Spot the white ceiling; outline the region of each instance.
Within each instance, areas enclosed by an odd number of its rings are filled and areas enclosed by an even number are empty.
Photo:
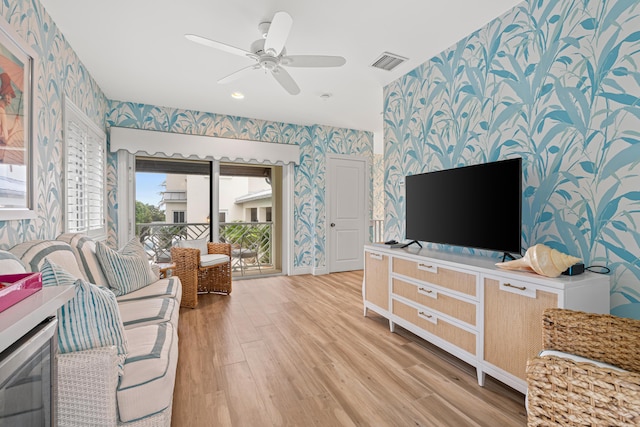
[[[376,152],[381,152],[382,118],[382,88],[516,5],[519,0],[275,0],[180,0],[121,0],[99,1],[75,0],[40,0],[88,70],[109,99],[127,101],[305,125],[320,124],[371,131],[376,134]],[[287,54],[339,55],[346,58],[347,64],[339,68],[286,68],[301,88],[298,96],[289,95],[270,75],[258,70],[226,85],[216,84],[217,80],[254,62],[250,59],[236,56],[188,41],[183,34],[192,33],[247,50],[259,38],[258,23],[271,20],[275,11],[287,11],[293,17],[293,25],[286,44]],[[385,50],[410,59],[392,71],[376,70],[369,65]],[[235,100],[229,95],[236,90],[245,93],[245,100]],[[333,95],[328,101],[319,98],[324,92]]]

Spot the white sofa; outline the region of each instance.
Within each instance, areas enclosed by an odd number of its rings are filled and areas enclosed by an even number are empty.
[[[123,371],[121,376],[116,346],[57,354],[57,417],[59,426],[170,426],[171,420],[172,400],[178,357],[178,336],[177,331],[182,288],[178,276],[159,280],[142,288],[117,298],[117,304],[124,327],[128,349]],[[109,286],[95,254],[95,242],[83,235],[77,234],[63,234],[55,240],[23,242],[8,250],[23,263],[27,271],[39,271],[45,258],[63,268],[70,274],[100,286]],[[0,258],[0,263],[16,262],[8,260],[11,256],[4,252]]]

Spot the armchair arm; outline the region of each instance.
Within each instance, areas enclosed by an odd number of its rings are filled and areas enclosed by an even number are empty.
[[[200,250],[195,248],[191,248],[171,247],[171,258],[172,262],[176,264],[176,270],[183,269],[192,270],[198,268],[200,263]]]
[[[118,358],[115,346],[56,355],[57,363],[57,410],[58,424],[66,426],[116,426],[118,418],[116,399],[116,390],[118,383]]]
[[[528,385],[527,398],[528,426],[569,425],[590,425],[627,426],[640,424],[640,374],[626,371],[619,372],[613,369],[598,367],[592,363],[575,361],[555,356],[543,356],[530,359],[527,364],[527,379]]]
[[[182,293],[181,306],[193,308],[197,305],[198,271],[200,262],[200,249],[190,248],[171,247],[172,262],[176,265],[172,275],[178,276],[182,285]]]
[[[543,348],[565,352],[611,364],[632,372],[640,373],[640,321],[636,320],[609,315],[588,313],[563,309],[546,309],[543,314]]]
[[[227,243],[222,243],[208,242],[207,246],[208,248],[208,254],[223,254],[228,256],[231,257],[231,245]]]

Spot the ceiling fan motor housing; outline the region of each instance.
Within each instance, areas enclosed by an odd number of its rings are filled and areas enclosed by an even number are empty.
[[[280,63],[280,61],[279,57],[275,57],[267,55],[263,55],[265,56],[261,56],[258,62],[261,67],[266,70],[273,70],[277,69]]]
[[[265,54],[264,47],[265,39],[258,39],[251,44],[250,51],[255,54],[259,56]]]

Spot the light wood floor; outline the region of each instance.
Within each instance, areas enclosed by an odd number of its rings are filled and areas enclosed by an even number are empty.
[[[368,317],[363,317],[361,290],[362,271],[320,276],[276,277],[236,281],[231,296],[201,295],[196,309],[182,309],[179,324],[179,359],[173,409],[172,426],[491,426],[525,426],[526,420],[523,395],[488,378],[484,388],[477,385],[474,369],[398,327],[399,333],[390,334],[386,320],[370,311]]]

